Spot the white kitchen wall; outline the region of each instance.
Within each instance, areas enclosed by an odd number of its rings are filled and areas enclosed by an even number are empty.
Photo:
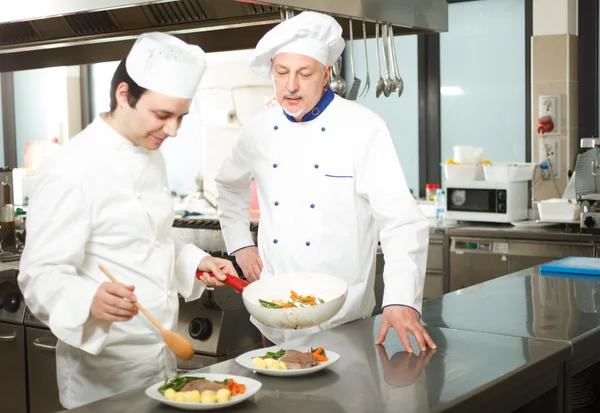
[[[94,117],[99,113],[109,111],[110,105],[110,83],[113,75],[120,61],[114,61],[112,62],[106,62],[91,65],[90,81],[91,91],[91,102],[90,104],[92,113]],[[93,116],[91,120],[93,122]]]
[[[208,55],[208,67],[196,98],[200,109],[202,149],[202,172],[205,196],[212,201],[216,195],[216,187],[214,181],[214,177],[231,148],[244,122],[247,118],[263,109],[265,105],[273,96],[273,87],[270,80],[260,78],[249,69],[248,64],[253,52],[251,49],[218,53],[212,53]]]
[[[62,141],[67,138],[68,115],[67,96],[67,76],[66,67],[49,68],[14,72],[13,76],[14,88],[15,126],[17,153],[17,166],[22,167],[24,163],[24,155],[27,142],[34,141],[49,141],[53,136]]]
[[[382,95],[376,99],[375,91],[378,78],[375,39],[367,39],[367,50],[371,84],[370,90],[366,96],[357,98],[357,102],[373,110],[385,120],[390,130],[397,154],[404,171],[408,186],[417,195],[419,187],[419,146],[418,123],[418,58],[417,35],[395,36],[395,46],[400,74],[404,82],[404,90],[402,96],[393,95],[387,98]],[[364,41],[362,39],[362,31],[355,32],[355,43],[354,47],[356,76],[361,79],[361,93],[366,80],[366,71]],[[347,91],[350,87],[352,78],[350,63],[350,43],[346,41],[346,48],[343,55],[344,75],[347,85]],[[385,77],[383,51],[381,47],[380,52],[382,66],[381,73]]]
[[[526,90],[525,61],[525,2],[521,0],[482,0],[449,4],[449,31],[440,35],[441,107],[441,129],[442,161],[452,158],[452,148],[456,145],[473,145],[483,147],[487,158],[494,162],[525,162],[525,124],[527,113],[525,105]]]

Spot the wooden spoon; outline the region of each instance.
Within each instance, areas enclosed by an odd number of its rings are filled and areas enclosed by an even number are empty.
[[[183,360],[191,360],[194,354],[194,350],[190,342],[180,335],[171,331],[164,329],[160,323],[140,304],[137,302],[132,303],[139,309],[160,332],[164,341],[174,354],[179,358]],[[120,284],[103,265],[99,264],[100,269],[113,283],[118,285]]]

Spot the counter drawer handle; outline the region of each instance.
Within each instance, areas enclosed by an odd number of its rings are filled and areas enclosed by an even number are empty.
[[[16,333],[12,333],[11,335],[0,335],[0,341],[12,341],[16,339]]]
[[[177,368],[178,371],[183,372],[190,372],[195,371],[201,368],[203,367],[201,367],[199,368]]]
[[[56,344],[52,345],[46,344],[43,343],[41,338],[37,338],[33,341],[33,345],[38,348],[49,351],[55,352],[57,347]]]

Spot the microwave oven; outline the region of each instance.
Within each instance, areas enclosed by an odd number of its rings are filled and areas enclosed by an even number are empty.
[[[472,181],[446,181],[446,218],[450,220],[483,222],[508,223],[528,219],[528,205],[529,181],[513,182],[499,182],[480,180]]]

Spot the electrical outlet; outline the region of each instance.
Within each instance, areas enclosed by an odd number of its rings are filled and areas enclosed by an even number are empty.
[[[561,128],[561,95],[540,95],[539,98],[538,105],[539,119],[545,116],[549,116],[552,118],[554,125],[554,129],[546,134],[551,134],[556,135],[560,134]]]
[[[540,168],[542,179],[560,179],[561,167],[560,169],[561,149],[561,140],[558,138],[546,138],[540,139],[539,160]]]

